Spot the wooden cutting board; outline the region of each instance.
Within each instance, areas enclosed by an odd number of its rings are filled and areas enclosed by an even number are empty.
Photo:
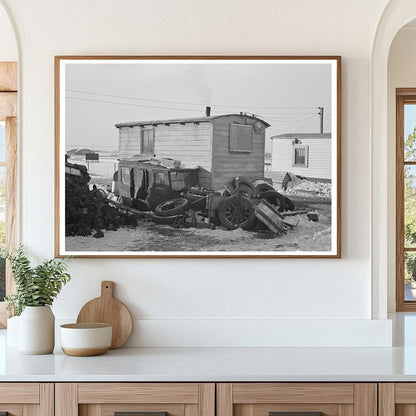
[[[90,301],[83,306],[77,317],[77,323],[107,323],[112,325],[112,340],[111,349],[117,348],[123,345],[130,337],[132,330],[132,317],[127,307],[120,301],[113,297],[113,293],[115,284],[111,281],[103,281],[101,284],[101,296]]]

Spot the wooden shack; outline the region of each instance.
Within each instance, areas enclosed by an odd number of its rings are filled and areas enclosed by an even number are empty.
[[[225,183],[234,177],[243,176],[251,179],[262,178],[264,174],[265,140],[265,131],[269,124],[256,116],[241,113],[191,118],[149,121],[138,121],[115,124],[119,131],[119,160],[132,160],[145,157],[170,158],[183,162],[199,166],[199,182],[201,186],[214,190],[223,188]]]
[[[272,141],[272,172],[288,172],[311,179],[330,181],[332,173],[332,157],[331,152],[332,142],[330,133],[292,133],[278,135],[271,137]]]

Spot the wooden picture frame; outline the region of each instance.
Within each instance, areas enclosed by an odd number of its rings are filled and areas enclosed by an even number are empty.
[[[59,257],[69,255],[80,257],[203,258],[207,257],[238,258],[339,258],[341,254],[341,57],[335,56],[55,56],[55,255]]]

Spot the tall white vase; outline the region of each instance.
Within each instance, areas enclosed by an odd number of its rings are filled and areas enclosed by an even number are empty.
[[[48,354],[53,352],[55,335],[55,318],[50,306],[26,306],[21,315],[19,321],[19,351],[24,354]]]

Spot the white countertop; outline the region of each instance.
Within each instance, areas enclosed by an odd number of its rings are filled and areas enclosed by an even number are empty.
[[[90,357],[70,357],[57,350],[52,355],[34,356],[20,354],[14,349],[8,349],[0,358],[0,381],[79,382],[99,381],[154,382],[176,381],[181,382],[266,381],[416,381],[416,348],[397,348],[125,348],[109,351],[102,356]]]
[[[395,347],[391,348],[121,348],[96,357],[74,357],[66,356],[57,345],[54,354],[46,355],[24,355],[19,353],[15,347],[6,347],[6,330],[0,330],[0,381],[73,382],[195,382],[229,382],[340,381],[363,382],[416,381],[416,335],[416,314],[395,314],[394,321]]]

